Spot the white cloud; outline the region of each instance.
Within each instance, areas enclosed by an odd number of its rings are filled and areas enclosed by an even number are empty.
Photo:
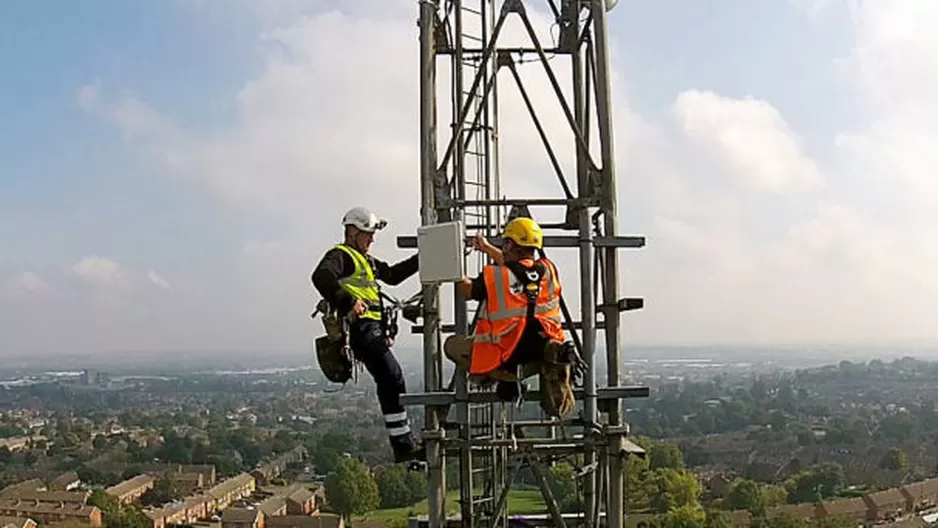
[[[112,283],[128,277],[126,273],[117,262],[106,257],[102,257],[94,255],[82,259],[72,265],[71,270],[74,274],[86,281],[93,283],[102,284]]]
[[[153,284],[162,289],[168,289],[171,287],[170,283],[160,276],[153,270],[151,269],[147,271],[147,277]]]
[[[4,283],[4,292],[12,298],[18,299],[28,297],[53,291],[52,286],[38,274],[26,271],[18,274],[7,279]]]
[[[804,154],[800,139],[790,128],[778,111],[766,101],[752,98],[733,99],[708,91],[689,90],[679,94],[672,107],[672,111],[689,139],[706,150],[732,176],[744,185],[760,190],[779,193],[813,191],[823,185],[823,177],[816,163]]]

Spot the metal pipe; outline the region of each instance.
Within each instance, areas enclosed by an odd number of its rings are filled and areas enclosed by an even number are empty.
[[[592,0],[590,9],[593,22],[595,58],[595,75],[596,99],[601,155],[603,161],[602,174],[603,187],[604,235],[608,237],[616,235],[617,197],[612,107],[609,68],[607,18],[604,0]],[[616,248],[605,248],[604,315],[607,358],[607,384],[611,387],[619,386],[621,376],[620,372],[621,354],[619,338],[620,314],[617,306],[619,283],[618,253]],[[611,447],[608,481],[607,517],[609,526],[618,528],[625,525],[624,501],[624,477],[625,467],[622,457],[617,455],[625,450],[623,435],[617,434],[612,437],[617,444]],[[609,424],[614,428],[622,424],[622,402],[617,400],[609,404]]]
[[[428,225],[435,223],[437,217],[435,180],[437,175],[436,130],[436,89],[435,22],[437,5],[429,0],[420,0],[420,80],[421,194],[421,224]],[[440,440],[441,431],[437,412],[428,408],[425,417],[424,438],[426,443],[429,486],[428,501],[429,528],[442,528],[444,519],[445,473],[443,452]],[[424,353],[424,385],[426,391],[439,390],[440,384],[437,367],[439,352],[439,288],[435,285],[423,285]]]

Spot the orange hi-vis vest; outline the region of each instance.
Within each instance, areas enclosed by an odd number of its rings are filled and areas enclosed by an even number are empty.
[[[528,299],[521,282],[506,265],[486,265],[482,271],[487,293],[485,302],[481,304],[481,309],[474,333],[470,367],[470,374],[487,374],[498,368],[512,355],[526,327],[528,308]],[[549,339],[563,342],[565,338],[563,332],[560,305],[561,287],[559,276],[553,263],[545,258],[541,258],[546,271],[539,281],[539,290],[535,305],[534,316],[541,324]],[[534,260],[526,259],[520,263],[527,268],[533,268]]]

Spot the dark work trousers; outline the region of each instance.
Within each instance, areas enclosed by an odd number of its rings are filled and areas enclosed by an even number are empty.
[[[400,395],[406,392],[405,380],[400,365],[386,339],[380,322],[368,319],[360,319],[351,326],[349,334],[351,347],[356,359],[362,362],[371,375],[376,385],[379,402],[392,447],[396,451],[406,451],[413,448],[414,440],[405,409],[400,401]]]
[[[537,319],[531,319],[526,322],[526,327],[513,352],[499,369],[515,375],[519,367],[538,360],[543,357],[544,348],[548,340],[539,334],[544,330],[542,324]],[[499,381],[496,387],[496,393],[503,401],[514,401],[520,396],[518,383]]]

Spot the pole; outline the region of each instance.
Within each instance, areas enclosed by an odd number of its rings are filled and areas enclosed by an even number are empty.
[[[616,236],[617,194],[615,170],[612,106],[610,86],[606,0],[591,0],[591,9],[594,34],[596,100],[602,163],[603,201],[602,205],[605,236]],[[618,248],[605,248],[604,253],[604,290],[603,295],[607,366],[607,386],[614,387],[619,386],[621,356],[619,336],[620,314],[617,306],[619,289]],[[608,478],[607,521],[609,527],[620,528],[624,525],[624,477],[626,460],[624,456],[624,436],[619,430],[623,423],[621,399],[610,402],[608,423],[612,431],[608,456],[610,466]]]
[[[437,219],[435,185],[437,166],[436,137],[436,58],[434,37],[435,27],[436,5],[429,0],[420,0],[420,112],[421,150],[420,166],[421,176],[421,225],[435,224]],[[426,443],[429,492],[428,501],[429,528],[442,528],[444,519],[445,475],[439,418],[435,409],[428,406],[425,413],[424,439]],[[425,391],[440,391],[440,381],[437,368],[440,352],[440,312],[439,285],[423,285],[423,315],[424,381]]]

